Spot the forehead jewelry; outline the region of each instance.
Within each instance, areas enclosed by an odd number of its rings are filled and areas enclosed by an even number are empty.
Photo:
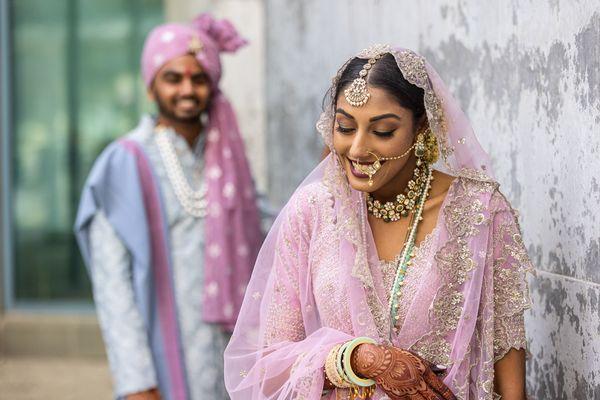
[[[373,152],[367,150],[367,153],[372,155],[377,159],[372,164],[364,165],[357,162],[352,161],[353,167],[358,171],[369,176],[368,184],[369,186],[373,185],[372,177],[377,173],[382,166],[381,161],[397,160],[403,158],[409,154],[414,147],[415,149],[415,144],[414,144],[409,148],[402,154],[397,156],[389,157],[380,157]]]
[[[380,53],[367,61],[359,73],[359,75],[344,92],[346,101],[352,106],[357,107],[363,106],[370,99],[370,94],[367,89],[367,85],[366,78],[369,71],[373,66],[384,54]]]
[[[202,51],[203,49],[203,44],[198,36],[194,35],[190,38],[190,39],[188,43],[188,51],[194,54],[196,54]]]

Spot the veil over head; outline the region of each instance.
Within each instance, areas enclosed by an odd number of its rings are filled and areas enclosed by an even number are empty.
[[[530,267],[511,208],[497,190],[488,156],[478,142],[468,120],[436,72],[422,57],[410,50],[377,45],[360,52],[357,57],[367,59],[386,52],[393,55],[405,79],[423,89],[427,118],[439,145],[440,159],[436,168],[456,177],[443,204],[437,224],[439,239],[435,247],[435,259],[407,309],[404,323],[397,333],[391,329],[389,309],[377,252],[367,219],[364,193],[352,189],[334,151],[332,144],[335,98],[330,98],[317,124],[317,129],[332,152],[300,185],[278,217],[260,251],[233,336],[225,353],[226,384],[232,399],[321,399],[324,360],[332,346],[356,336],[369,336],[380,342],[411,350],[433,363],[448,366],[445,382],[460,399],[493,399],[493,364],[498,355],[494,343],[494,317],[518,315],[528,304],[527,289],[522,276]],[[493,244],[492,235],[510,235],[514,251],[508,255]],[[327,270],[335,284],[325,284],[318,272],[321,265]],[[334,89],[348,62],[342,66],[333,82]],[[501,263],[505,270],[499,278],[493,268]],[[385,394],[378,389],[373,399],[386,399]],[[495,288],[495,280],[502,283],[500,291]],[[499,226],[508,228],[500,233]]]

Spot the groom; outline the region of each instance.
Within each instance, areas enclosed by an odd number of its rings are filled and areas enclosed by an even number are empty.
[[[235,322],[262,238],[253,182],[233,109],[219,87],[221,72],[220,52],[235,52],[246,43],[228,21],[216,21],[208,13],[195,18],[191,25],[169,24],[158,26],[147,36],[142,56],[142,75],[150,97],[157,104],[157,117],[144,116],[133,131],[110,145],[98,158],[84,187],[75,228],[78,240],[91,277],[95,301],[113,377],[116,398],[124,399],[226,399],[223,381],[223,351]]]

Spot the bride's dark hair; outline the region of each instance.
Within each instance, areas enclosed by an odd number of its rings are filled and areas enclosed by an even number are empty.
[[[393,55],[387,53],[375,63],[373,67],[369,72],[367,78],[368,85],[377,88],[383,89],[395,98],[402,107],[409,109],[412,113],[414,122],[420,120],[425,113],[424,98],[424,91],[406,80],[400,70]],[[354,58],[347,64],[338,81],[336,86],[332,87],[334,101],[336,101],[341,92],[356,79],[367,60],[359,58]],[[326,101],[327,97],[323,100]]]

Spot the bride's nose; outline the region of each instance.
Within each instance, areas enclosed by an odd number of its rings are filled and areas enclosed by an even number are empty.
[[[364,161],[373,159],[374,158],[369,149],[368,143],[368,139],[366,134],[359,131],[354,135],[351,146],[348,152],[348,155],[351,159]]]

